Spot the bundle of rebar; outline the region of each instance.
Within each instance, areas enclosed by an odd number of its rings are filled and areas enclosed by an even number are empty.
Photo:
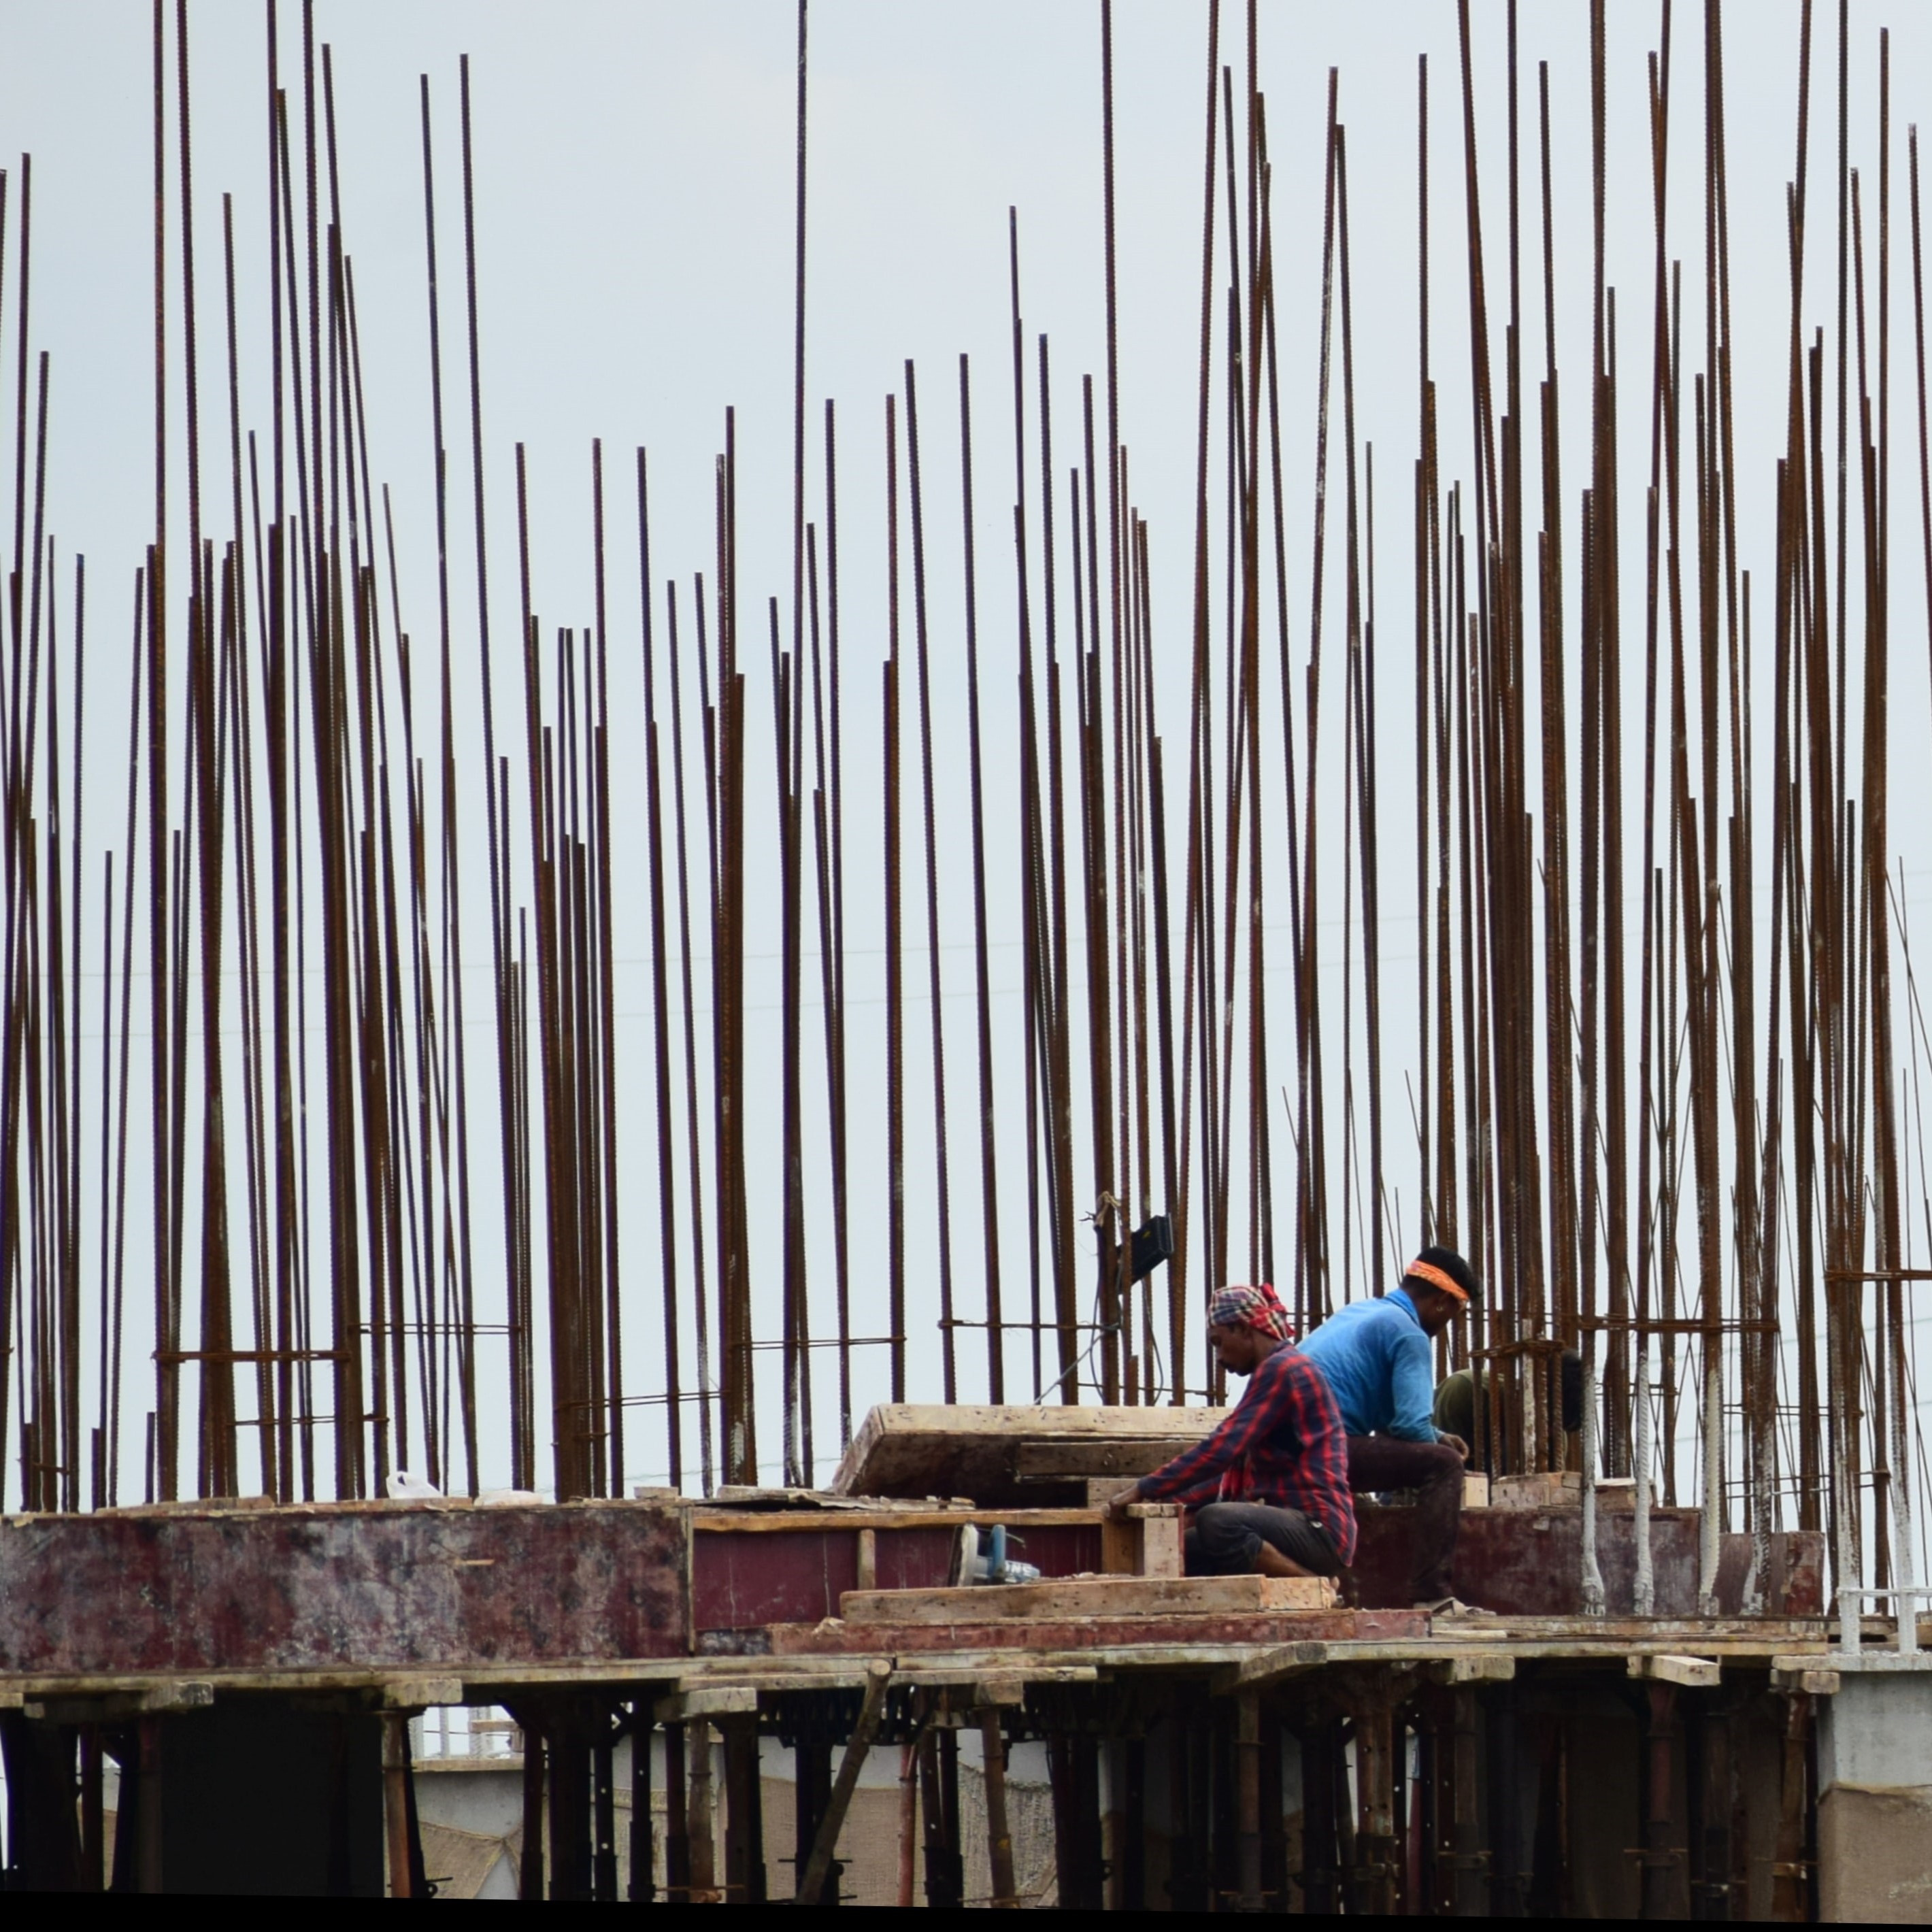
[[[47,536],[50,356],[35,346],[32,168],[0,175],[0,304],[10,286],[15,447],[0,747],[4,747],[4,1069],[0,1069],[0,1507],[96,1508],[252,1489],[284,1499],[379,1494],[400,1472],[473,1494],[494,1473],[560,1498],[671,1484],[812,1484],[852,1436],[858,1351],[881,1348],[881,1393],[913,1397],[1180,1403],[1222,1394],[1197,1305],[1230,1278],[1280,1280],[1299,1328],[1397,1280],[1424,1243],[1462,1250],[1486,1294],[1442,1365],[1481,1364],[1478,1455],[1498,1472],[1576,1467],[1557,1358],[1583,1354],[1593,1474],[1706,1510],[1706,1530],[1829,1528],[1840,1579],[1912,1582],[1921,1464],[1905,1288],[1922,1052],[1888,821],[1892,230],[1890,64],[1877,46],[1877,168],[1851,166],[1848,80],[1870,51],[1840,8],[1834,208],[1809,191],[1814,22],[1804,0],[1783,394],[1736,394],[1720,0],[1705,0],[1684,98],[1682,24],[1664,0],[1646,75],[1654,248],[1647,314],[1621,340],[1606,262],[1604,0],[1590,0],[1589,341],[1558,341],[1554,232],[1583,187],[1551,166],[1551,74],[1520,73],[1510,0],[1505,138],[1481,163],[1468,0],[1457,0],[1466,257],[1448,266],[1472,349],[1466,371],[1436,361],[1431,74],[1415,92],[1418,363],[1408,507],[1378,526],[1374,452],[1358,433],[1348,130],[1330,76],[1318,192],[1318,353],[1291,368],[1280,349],[1274,177],[1255,3],[1204,21],[1198,370],[1190,634],[1155,640],[1155,544],[1132,484],[1119,358],[1113,19],[1100,1],[1105,367],[1076,386],[1022,308],[1019,224],[1010,217],[1012,578],[976,545],[985,366],[918,371],[910,362],[872,428],[884,439],[886,580],[841,580],[840,464],[851,431],[809,392],[806,358],[808,15],[798,7],[790,580],[764,608],[740,583],[740,452],[725,415],[704,568],[684,577],[654,559],[646,453],[590,452],[590,621],[547,627],[535,605],[526,464],[512,507],[488,497],[470,67],[458,76],[460,182],[438,178],[431,83],[419,96],[434,505],[435,650],[412,640],[388,486],[371,473],[354,262],[341,202],[331,50],[267,0],[262,118],[270,265],[265,302],[238,294],[232,203],[212,270],[194,193],[190,8],[153,8],[154,536],[134,562],[124,797],[82,754],[88,572]],[[620,1096],[614,906],[647,906],[649,1078]],[[1772,528],[1741,530],[1734,426],[1779,410],[1786,427]],[[1932,598],[1918,142],[1906,138],[1920,515]],[[884,935],[880,1050],[856,1052],[847,988],[856,910]],[[776,1064],[754,1050],[747,933],[776,924],[782,968]],[[952,908],[971,902],[973,1064],[942,1021]],[[1384,927],[1414,908],[1412,1062],[1385,1045],[1407,989],[1384,971]],[[1376,550],[1412,584],[1414,638],[1379,650]],[[612,745],[636,746],[641,836],[613,830]],[[922,410],[957,415],[958,494],[922,460]],[[851,665],[841,598],[884,614],[884,661]],[[514,602],[489,568],[492,520],[512,514],[522,563]],[[240,319],[268,327],[269,394],[244,396]],[[957,530],[958,610],[935,610],[928,558]],[[1020,933],[1020,995],[996,1003],[990,963],[999,931]],[[935,668],[957,638],[964,716],[936,720]],[[850,814],[878,812],[883,870],[848,864]],[[1565,478],[1564,391],[1588,424],[1587,473]],[[1314,446],[1283,434],[1285,392],[1314,385]],[[1670,182],[1701,185],[1702,232],[1670,232]],[[994,627],[1019,668],[1010,689],[982,682],[982,642]],[[1378,853],[1399,827],[1416,872],[1385,899]],[[637,634],[610,621],[610,572],[636,569]],[[1828,330],[1806,272],[1823,236],[1836,254]],[[990,836],[989,788],[1017,796],[1018,850]],[[1444,409],[1466,411],[1466,477],[1445,473]],[[1647,446],[1619,446],[1620,395],[1648,398]],[[488,852],[488,908],[463,900],[466,842]],[[855,1266],[855,1229],[884,1226],[884,1280]],[[1164,1276],[1132,1238],[1163,1215],[1173,1230]],[[855,1109],[882,1121],[883,1164],[855,1158]],[[478,1232],[480,1191],[501,1188],[501,1247]],[[1641,493],[1643,554],[1628,555],[1624,498]],[[466,969],[490,989],[472,1050]],[[776,880],[776,908],[747,904],[748,881]]]

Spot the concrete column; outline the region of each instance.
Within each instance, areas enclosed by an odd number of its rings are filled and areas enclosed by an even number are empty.
[[[1932,1923],[1932,1670],[1899,1668],[1897,1653],[1868,1652],[1858,1659],[1840,1658],[1840,1688],[1835,1695],[1817,1700],[1819,1916],[1826,1922]]]

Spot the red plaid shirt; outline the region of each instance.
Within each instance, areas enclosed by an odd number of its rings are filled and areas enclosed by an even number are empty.
[[[1257,1366],[1238,1405],[1212,1435],[1139,1481],[1138,1492],[1144,1500],[1173,1500],[1197,1509],[1216,1500],[1249,1501],[1299,1510],[1328,1530],[1344,1566],[1352,1562],[1358,1536],[1348,1478],[1347,1443],[1336,1402],[1318,1368],[1292,1346],[1283,1345]]]

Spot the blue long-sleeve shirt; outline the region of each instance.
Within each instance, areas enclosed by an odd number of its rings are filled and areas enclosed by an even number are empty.
[[[1380,1434],[1400,1439],[1432,1442],[1438,1439],[1432,1421],[1434,1388],[1432,1349],[1414,1304],[1405,1291],[1399,1288],[1387,1295],[1349,1303],[1331,1314],[1298,1344],[1300,1353],[1318,1365],[1335,1396],[1347,1436]]]

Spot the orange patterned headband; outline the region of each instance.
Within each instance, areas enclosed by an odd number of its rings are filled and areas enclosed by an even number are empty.
[[[1454,1296],[1460,1301],[1466,1302],[1468,1298],[1467,1292],[1445,1271],[1432,1264],[1418,1259],[1411,1262],[1406,1271],[1405,1279],[1416,1279]]]

